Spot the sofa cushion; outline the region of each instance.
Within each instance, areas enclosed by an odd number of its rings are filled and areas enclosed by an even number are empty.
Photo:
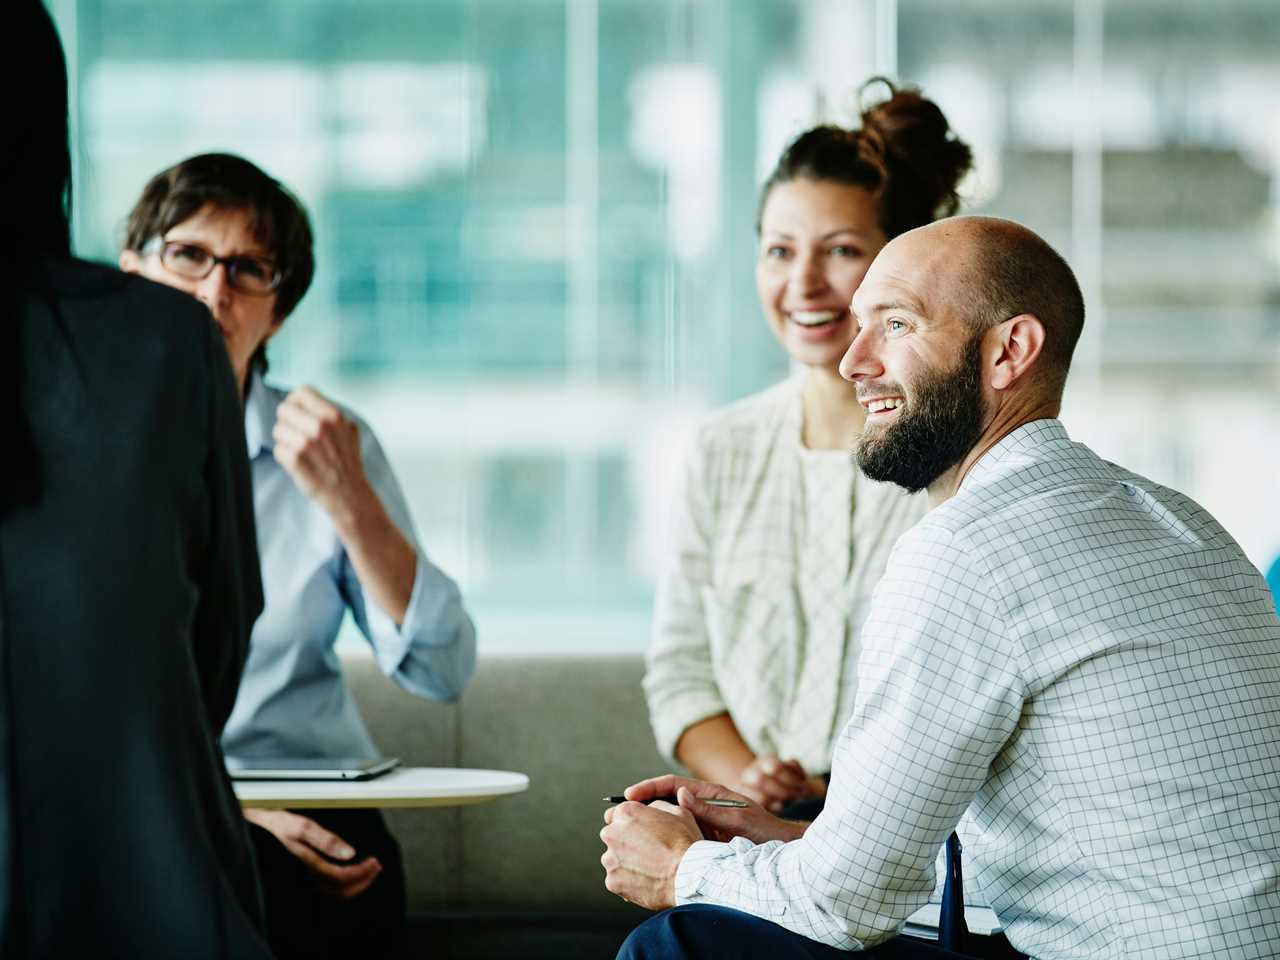
[[[480,658],[476,676],[459,705],[446,706],[416,699],[383,678],[367,655],[343,661],[349,681],[374,738],[384,752],[400,756],[407,764],[515,770],[530,776],[529,792],[468,807],[386,811],[388,820],[404,848],[411,910],[486,908],[539,908],[644,915],[604,890],[599,836],[605,806],[600,797],[667,769],[654,746],[640,684],[643,668],[641,656],[492,656]]]

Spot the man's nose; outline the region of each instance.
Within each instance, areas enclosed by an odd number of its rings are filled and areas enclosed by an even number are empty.
[[[863,379],[875,379],[885,372],[877,354],[877,341],[871,323],[861,327],[840,362],[838,368],[841,376],[850,381],[857,382]]]

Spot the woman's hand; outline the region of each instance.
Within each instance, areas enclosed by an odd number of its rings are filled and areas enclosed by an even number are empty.
[[[363,468],[359,427],[336,406],[309,386],[293,390],[279,405],[273,430],[274,456],[302,492],[328,514],[349,555],[362,588],[398,626],[404,623],[416,575],[417,556],[413,547],[391,520]]]
[[[335,405],[314,389],[304,386],[292,391],[278,406],[276,423],[273,428],[274,456],[306,496],[325,510],[339,527],[349,524],[374,495],[363,468],[358,427]]]
[[[311,870],[321,889],[338,899],[349,900],[365,892],[382,871],[380,862],[371,856],[354,863],[337,863],[333,861],[350,861],[355,855],[355,850],[341,838],[308,818],[283,810],[248,809],[244,811],[245,819],[273,834],[288,851],[304,863]]]
[[[820,776],[809,777],[799,762],[793,759],[784,761],[773,755],[761,755],[753,759],[741,772],[739,779],[742,792],[774,814],[793,801],[814,797],[824,797],[826,792],[826,781]]]

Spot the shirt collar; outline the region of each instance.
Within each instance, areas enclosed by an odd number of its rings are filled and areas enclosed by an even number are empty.
[[[245,433],[247,444],[248,456],[251,461],[263,451],[272,452],[274,445],[272,433],[278,400],[266,386],[260,371],[255,370],[251,373],[245,402]]]
[[[1070,438],[1062,422],[1054,417],[1029,421],[1004,436],[982,455],[962,481],[960,490],[983,485],[991,479],[1007,471],[1010,466],[1019,461],[1028,461],[1034,457],[1036,451],[1050,444],[1070,444]]]

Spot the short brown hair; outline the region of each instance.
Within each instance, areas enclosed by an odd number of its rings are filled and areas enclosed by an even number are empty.
[[[157,174],[149,181],[127,219],[123,247],[139,254],[147,243],[188,219],[208,204],[223,210],[246,210],[250,215],[252,232],[281,270],[282,278],[276,293],[276,316],[281,320],[288,316],[305,294],[314,276],[314,240],[307,213],[296,197],[282,184],[242,157],[220,153],[196,155]],[[251,369],[266,370],[265,346],[260,346],[251,361]]]
[[[1035,232],[1012,221],[984,217],[960,218],[971,222],[976,228],[972,265],[961,299],[966,302],[967,321],[976,334],[1021,314],[1035,315],[1045,327],[1044,357],[1056,377],[1055,388],[1061,391],[1085,320],[1085,304],[1077,279],[1065,259]]]

